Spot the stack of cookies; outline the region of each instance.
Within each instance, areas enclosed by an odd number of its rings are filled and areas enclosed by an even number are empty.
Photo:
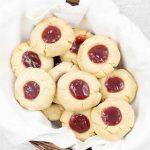
[[[83,141],[92,136],[97,135],[109,140],[116,140],[121,138],[127,134],[131,130],[134,125],[135,116],[133,108],[130,104],[135,98],[137,90],[137,85],[135,80],[131,74],[125,69],[117,67],[119,65],[121,57],[117,42],[116,42],[107,36],[95,35],[88,31],[78,28],[73,28],[63,20],[55,17],[50,17],[43,20],[38,24],[35,27],[31,33],[30,40],[19,45],[13,51],[11,59],[11,66],[16,78],[14,89],[16,99],[21,106],[29,110],[36,111],[42,111],[45,116],[51,121],[61,121],[62,126],[66,126],[71,129],[79,140]]]

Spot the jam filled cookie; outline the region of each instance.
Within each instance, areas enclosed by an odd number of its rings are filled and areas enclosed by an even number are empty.
[[[136,94],[137,89],[137,85],[135,80],[129,72],[123,69],[119,69],[114,71],[105,77],[101,79],[100,78],[100,82],[102,86],[101,91],[104,100],[105,99],[109,97],[116,98],[121,98],[125,100],[130,103],[134,98]]]
[[[70,70],[74,70],[78,68],[78,67],[74,65],[70,62],[63,62],[59,64],[50,70],[49,73],[53,78],[56,82],[63,74],[64,74],[70,71]]]
[[[98,107],[93,108],[91,115],[92,119],[93,126],[96,133],[97,134],[102,137],[108,140],[117,140],[121,138],[127,134],[132,128],[134,124],[134,112],[132,108],[126,101],[120,100],[111,99],[107,99],[107,100],[97,106]]]
[[[32,67],[25,69],[18,77],[15,83],[15,96],[17,100],[20,104],[22,106],[29,110],[42,110],[48,108],[51,104],[54,97],[55,91],[56,86],[54,81],[50,75],[41,69],[35,68],[30,68]]]
[[[88,38],[89,38],[93,35],[91,33],[85,30],[77,28],[74,29],[75,38],[72,44],[72,47],[63,55],[61,57],[63,61],[67,61],[71,62],[75,64],[77,64],[77,54],[81,44]]]
[[[42,56],[38,54],[30,47],[28,43],[24,43],[20,44],[16,49],[15,48],[12,55],[11,60],[12,69],[16,76],[18,76],[18,74],[19,74],[25,69],[29,67],[38,68],[40,68],[46,71],[47,71],[52,68],[54,64],[53,63],[53,58],[49,58]]]
[[[76,137],[80,140],[83,141],[90,137],[94,135],[94,132],[91,120],[91,110],[86,110],[88,111],[80,112],[75,112],[65,111],[62,115],[60,121],[61,121],[63,126],[67,126],[68,127],[74,132]]]
[[[71,71],[65,74],[58,80],[57,87],[57,98],[59,102],[63,105],[65,109],[72,111],[82,111],[91,108],[95,106],[100,102],[101,98],[100,88],[100,84],[96,78],[92,75],[88,73],[81,71],[77,70],[75,71]]]
[[[60,105],[56,104],[52,104],[50,107],[42,111],[47,118],[51,121],[56,121],[60,120],[60,118],[63,112],[64,112],[64,108]]]
[[[74,34],[72,29],[67,23],[62,20],[55,17],[50,17],[40,22],[33,30],[30,38],[32,47],[39,53],[51,57],[58,56],[63,54],[70,48],[74,38]]]
[[[120,60],[120,52],[117,46],[116,42],[109,38],[104,36],[94,36],[83,42],[83,43],[80,47],[78,53],[78,63],[80,68],[85,71],[93,74],[97,77],[99,78],[103,77],[107,74],[113,71],[114,69],[118,64]]]

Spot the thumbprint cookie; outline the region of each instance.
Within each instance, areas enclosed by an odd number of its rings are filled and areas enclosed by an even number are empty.
[[[71,71],[65,74],[58,80],[57,87],[57,98],[61,105],[63,105],[66,110],[75,111],[82,111],[88,109],[89,109],[95,106],[101,101],[100,84],[98,80],[92,75],[83,71],[75,70],[76,71]]]
[[[100,81],[102,88],[101,87],[102,98],[105,99],[110,97],[115,98],[121,98],[125,100],[130,103],[131,102],[132,102],[135,97],[137,89],[137,85],[135,79],[133,77],[127,70],[123,69],[120,69],[116,70],[104,77],[105,78],[100,79]]]
[[[50,75],[42,69],[34,68],[28,67],[30,68],[25,69],[21,74],[20,73],[15,83],[15,95],[16,99],[20,104],[20,105],[29,110],[42,110],[48,108],[51,104],[53,100],[55,92],[56,86],[54,81]]]
[[[17,76],[25,69],[29,67],[38,68],[42,69],[46,71],[47,71],[52,68],[54,64],[53,62],[53,58],[48,58],[44,56],[40,55],[33,50],[30,46],[29,43],[21,43],[20,45],[15,48],[12,54],[11,61],[11,63],[12,69],[15,75]]]
[[[94,75],[99,78],[101,78],[103,77],[114,70],[114,66],[115,67],[119,64],[120,58],[120,52],[116,43],[111,39],[107,37],[103,36],[91,36],[93,37],[89,38],[85,41],[83,43],[80,47],[78,53],[78,64],[81,69]]]
[[[38,24],[36,26],[33,30],[30,37],[31,45],[37,52],[44,55],[44,54],[49,57],[52,57],[61,55],[65,53],[71,46],[74,39],[74,35],[73,30],[69,24],[68,24],[63,20],[56,17],[50,17],[45,19]]]
[[[60,119],[60,122],[61,120],[63,126],[67,126],[68,127],[73,131],[75,135],[79,140],[84,141],[88,138],[94,135],[95,135],[93,128],[92,122],[91,119],[91,110],[85,110],[87,111],[77,112],[65,111],[62,115]]]
[[[134,120],[135,116],[134,117],[134,112],[130,104],[127,103],[127,102],[120,99],[121,100],[110,99],[110,98],[105,101],[97,106],[98,107],[93,108],[91,115],[94,131],[100,136],[108,140],[117,140],[125,136],[132,128],[134,124]]]

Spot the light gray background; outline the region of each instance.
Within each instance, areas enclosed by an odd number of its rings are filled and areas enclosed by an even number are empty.
[[[127,16],[136,24],[137,24],[144,34],[150,39],[150,0],[114,0],[115,3],[119,6],[121,13],[125,14]],[[38,150],[31,145],[29,144],[25,144],[23,145],[22,145],[17,148],[12,148],[14,149],[10,148],[12,149],[10,150]]]
[[[114,0],[119,7],[121,12],[130,18],[133,22],[137,24],[146,36],[150,39],[150,0]]]

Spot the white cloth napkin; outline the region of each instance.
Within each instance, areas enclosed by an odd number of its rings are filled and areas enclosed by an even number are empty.
[[[72,7],[63,0],[12,0],[14,1],[6,0],[0,6],[0,44],[1,48],[0,55],[0,66],[1,70],[0,77],[0,127],[0,133],[3,140],[0,140],[0,144],[3,149],[9,146],[16,146],[31,140],[35,140],[51,142],[63,148],[73,146],[73,150],[84,150],[89,147],[91,147],[95,150],[149,150],[150,144],[150,126],[149,128],[150,120],[150,99],[149,101],[150,95],[149,89],[150,85],[150,58],[149,60],[150,53],[150,43],[133,23],[120,13],[118,9],[111,0],[81,0],[80,5]],[[93,137],[84,142],[77,141],[72,133],[73,132],[66,128],[55,129],[49,121],[45,118],[41,112],[32,112],[24,109],[15,101],[13,93],[13,85],[14,79],[9,63],[12,50],[18,43],[29,39],[29,36],[34,24],[35,24],[45,17],[51,15],[55,15],[66,20],[74,26],[79,26],[88,29],[96,34],[103,35],[107,35],[118,41],[119,45],[120,46],[125,67],[133,74],[137,81],[139,89],[135,100],[133,104],[136,114],[136,121],[133,129],[126,137],[121,140],[113,142],[106,141],[98,136]]]

